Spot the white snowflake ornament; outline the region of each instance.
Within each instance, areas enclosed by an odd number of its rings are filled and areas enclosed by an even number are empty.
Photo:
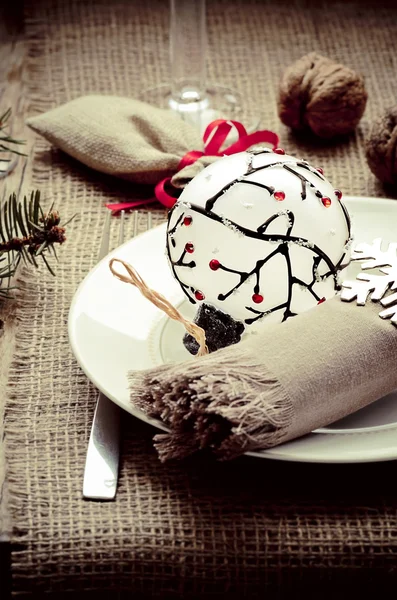
[[[389,295],[385,296],[390,289],[392,291],[397,289],[397,243],[389,243],[387,250],[382,250],[382,238],[377,238],[370,244],[364,243],[358,244],[351,255],[351,259],[357,261],[361,260],[365,261],[361,266],[362,270],[377,269],[380,274],[358,273],[356,280],[343,282],[342,286],[341,299],[347,301],[357,300],[357,304],[362,306],[366,304],[369,295],[372,301],[380,301],[382,306],[389,307],[379,313],[379,316],[384,319],[390,319],[393,324],[397,326],[397,292]]]
[[[349,263],[351,235],[350,218],[341,200],[341,193],[326,180],[321,169],[314,168],[305,161],[286,155],[283,150],[258,149],[253,152],[244,152],[223,158],[207,167],[188,184],[170,213],[167,232],[167,250],[172,271],[190,302],[199,305],[196,320],[206,331],[210,351],[238,341],[243,332],[252,331],[266,321],[281,322],[333,296],[339,288],[339,272]],[[194,353],[194,343],[187,340],[188,349]]]

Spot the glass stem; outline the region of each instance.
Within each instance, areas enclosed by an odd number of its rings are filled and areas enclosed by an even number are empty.
[[[206,95],[206,13],[205,0],[170,0],[171,15],[170,32],[171,84],[172,99],[176,104],[185,105],[205,101]]]

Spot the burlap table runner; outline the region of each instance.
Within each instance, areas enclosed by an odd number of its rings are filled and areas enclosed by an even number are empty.
[[[119,491],[114,504],[84,502],[81,497],[82,475],[90,427],[97,393],[76,364],[68,344],[66,324],[69,305],[76,287],[95,262],[105,212],[103,201],[131,198],[130,185],[93,172],[37,140],[32,185],[41,186],[44,196],[59,203],[65,217],[77,213],[56,279],[46,274],[25,276],[20,304],[17,348],[10,374],[6,423],[11,517],[13,521],[13,586],[16,593],[58,598],[84,590],[87,597],[214,597],[228,592],[229,597],[261,598],[268,587],[273,597],[286,597],[286,589],[305,590],[305,597],[334,597],[373,587],[376,592],[395,581],[397,553],[397,502],[395,492],[395,464],[344,466],[287,464],[243,458],[227,465],[214,463],[203,457],[177,465],[161,465],[151,445],[152,429],[126,416]],[[373,117],[397,98],[397,86],[393,61],[397,36],[397,11],[383,2],[241,2],[226,0],[208,3],[209,39],[208,71],[211,80],[229,83],[242,92],[262,115],[262,125],[280,132],[283,146],[325,168],[328,177],[347,194],[386,195],[365,166],[363,138]],[[144,87],[168,80],[167,55],[168,1],[127,2],[38,1],[27,3],[27,33],[30,50],[29,89],[32,115],[87,93],[134,95]],[[348,64],[364,73],[370,97],[366,115],[356,135],[340,146],[304,143],[292,137],[276,118],[275,87],[281,68],[312,49]],[[139,213],[138,230],[147,226],[146,214]],[[154,212],[154,225],[164,219],[164,212]],[[133,217],[128,222],[132,234]]]

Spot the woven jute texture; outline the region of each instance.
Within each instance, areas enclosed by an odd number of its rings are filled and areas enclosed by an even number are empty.
[[[118,496],[113,504],[82,501],[82,477],[86,450],[97,393],[78,366],[69,347],[66,324],[69,306],[77,286],[95,262],[105,213],[104,200],[132,198],[131,184],[95,173],[37,139],[33,161],[33,185],[42,188],[44,198],[55,201],[66,218],[76,213],[55,279],[45,272],[22,277],[16,350],[9,379],[6,422],[10,507],[13,524],[13,593],[59,598],[85,591],[88,598],[157,597],[168,598],[213,597],[262,598],[268,588],[269,597],[289,597],[288,588],[298,597],[303,589],[306,597],[355,597],[361,585],[377,591],[395,582],[397,559],[397,503],[395,491],[395,463],[346,466],[290,464],[243,458],[228,464],[215,463],[203,456],[178,464],[161,465],[152,447],[153,430],[125,414],[123,421],[124,438]],[[208,69],[210,80],[232,84],[262,116],[262,125],[280,132],[283,146],[322,166],[335,185],[346,193],[386,195],[365,166],[363,138],[373,117],[397,99],[395,54],[397,34],[397,11],[383,2],[262,2],[226,0],[208,3],[209,46]],[[31,115],[40,113],[83,94],[96,93],[136,96],[143,87],[158,84],[168,79],[168,1],[36,1],[27,4],[26,30],[29,46],[28,83]],[[292,137],[277,121],[275,85],[283,67],[311,50],[319,51],[364,73],[369,93],[368,109],[356,135],[340,145],[305,143]],[[129,235],[148,227],[147,214],[142,212],[128,219]],[[153,212],[153,226],[164,219],[164,211]],[[115,245],[118,225],[115,220],[112,232]]]

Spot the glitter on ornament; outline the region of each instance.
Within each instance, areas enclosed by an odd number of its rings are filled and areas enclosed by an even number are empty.
[[[243,207],[249,209],[253,208],[254,204],[249,202],[246,202],[242,201],[241,203]]]
[[[282,210],[277,213],[278,216],[284,216],[289,227],[292,227],[293,225],[293,219],[291,218],[290,211],[286,210]]]
[[[352,245],[354,240],[354,239],[351,235],[347,241],[344,248],[345,248],[345,252],[351,251],[350,250]]]
[[[258,147],[250,149],[249,154],[253,156],[260,154],[273,152],[272,151],[270,148],[266,147]]]
[[[222,223],[229,229],[235,233],[240,234],[238,235],[243,235],[242,233],[236,225],[226,218],[224,217],[222,217]]]
[[[255,156],[251,153],[249,153],[247,159],[247,172],[251,172],[252,170],[252,165],[254,157]]]
[[[185,207],[185,208],[189,209],[191,208],[191,204],[190,203],[185,201],[181,201],[181,206]]]
[[[291,244],[295,244],[302,247],[313,248],[314,248],[314,246],[313,242],[307,240],[301,239],[297,239],[295,240],[291,240],[287,243]]]

